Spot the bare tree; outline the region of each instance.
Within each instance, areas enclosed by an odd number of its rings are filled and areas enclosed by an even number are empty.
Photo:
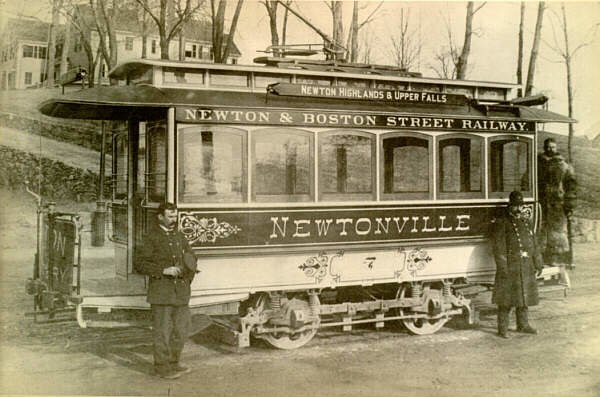
[[[233,45],[233,38],[243,3],[243,0],[238,0],[227,37],[225,36],[224,26],[225,24],[225,12],[227,1],[225,0],[211,0],[212,37],[213,41],[212,52],[213,50],[213,58],[215,63],[226,63],[229,54]],[[227,39],[226,43],[222,43],[226,37]]]
[[[184,24],[188,22],[204,4],[204,0],[170,0],[159,0],[157,4],[151,5],[148,0],[135,0],[148,14],[157,26],[159,35],[161,54],[161,59],[169,59],[169,45],[172,39],[178,35]]]
[[[438,77],[446,79],[455,79],[456,77],[457,66],[459,57],[459,50],[456,46],[452,29],[452,25],[449,19],[443,16],[445,22],[447,43],[445,46],[440,47],[434,55],[434,63],[429,66],[435,72]]]
[[[352,62],[357,62],[359,54],[358,53],[359,46],[358,41],[359,30],[376,19],[376,15],[384,3],[380,1],[376,6],[363,21],[359,22],[359,11],[364,9],[373,3],[360,7],[357,0],[354,0],[353,5],[353,13],[350,27],[346,43],[346,47],[348,50],[347,58]]]
[[[525,96],[528,96],[532,94],[534,82],[535,72],[536,67],[540,41],[541,41],[541,32],[545,7],[545,2],[539,2],[538,7],[538,11],[534,36],[532,48],[529,63],[526,85],[525,92]]]
[[[523,76],[522,77],[523,55],[524,30],[525,8],[525,2],[521,2],[520,9],[520,18],[518,38],[518,54],[516,76],[517,80],[517,84],[521,85]],[[518,97],[523,97],[523,92],[522,88],[518,88]]]
[[[109,70],[116,66],[118,58],[116,33],[114,27],[114,21],[115,15],[118,11],[116,0],[110,1],[109,5],[106,4],[105,0],[89,0],[90,6],[94,15],[94,19],[99,38],[99,50],[106,65]]]
[[[265,0],[263,3],[267,11],[269,19],[269,24],[271,36],[271,46],[279,46],[280,41],[279,36],[277,24],[277,16],[278,0]],[[280,51],[274,49],[273,55],[277,57],[282,55]]]
[[[391,45],[390,48],[390,54],[396,66],[403,69],[410,70],[418,59],[422,48],[415,31],[410,29],[410,10],[402,8],[400,12],[398,23],[398,31],[390,36]]]
[[[568,21],[565,8],[565,4],[561,2],[561,13],[560,17],[554,10],[550,10],[557,20],[562,34],[562,38],[558,38],[554,23],[552,23],[553,43],[544,42],[555,54],[559,56],[560,60],[566,67],[567,92],[568,110],[568,116],[573,118],[573,98],[572,69],[572,62],[579,51],[593,42],[600,24],[596,23],[590,28],[586,35],[586,39],[573,48],[569,40],[569,32],[567,23]],[[574,125],[569,122],[568,145],[568,156],[569,162],[572,162],[572,144],[574,133]]]
[[[49,88],[54,86],[54,70],[56,54],[57,33],[59,25],[59,21],[60,9],[62,6],[62,0],[52,0],[52,21],[50,31],[48,46],[48,61],[46,67],[46,84]]]
[[[474,3],[470,0],[467,5],[467,10],[465,28],[465,33],[464,40],[461,52],[456,65],[456,79],[465,79],[467,74],[468,63],[468,59],[470,54],[471,44],[473,32],[472,26],[473,20],[474,15],[486,4],[485,2],[480,5],[476,8],[474,8]]]
[[[344,33],[343,22],[342,1],[334,0],[326,3],[329,8],[331,12],[332,18],[332,24],[333,28],[332,35],[332,46],[331,51],[334,59],[341,59],[345,58],[345,50],[341,44],[343,40]]]

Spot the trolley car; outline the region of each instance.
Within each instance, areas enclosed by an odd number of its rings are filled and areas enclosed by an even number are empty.
[[[111,285],[84,277],[97,270],[82,265],[83,282],[68,300],[76,303],[80,324],[85,327],[84,310],[109,311],[116,308],[146,309],[144,277],[133,272],[137,248],[144,239],[160,202],[173,202],[179,209],[178,225],[197,254],[201,273],[193,280],[191,306],[212,314],[240,314],[235,335],[240,346],[247,346],[252,335],[280,348],[296,348],[308,342],[321,327],[339,326],[348,331],[354,324],[371,323],[380,328],[389,320],[401,321],[413,334],[435,333],[453,316],[473,317],[473,305],[460,291],[463,286],[493,282],[495,265],[486,233],[497,209],[505,205],[510,191],[522,190],[533,221],[537,223],[536,192],[536,132],[538,123],[575,121],[511,99],[515,84],[426,78],[394,67],[266,57],[255,59],[256,65],[194,64],[162,60],[140,60],[120,64],[109,75],[118,85],[81,90],[43,103],[39,108],[44,115],[65,118],[105,120],[113,143],[111,200],[115,279]]]

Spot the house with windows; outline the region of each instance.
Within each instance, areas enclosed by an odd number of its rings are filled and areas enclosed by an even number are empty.
[[[147,59],[161,59],[160,38],[157,28],[153,21],[148,18],[145,31],[138,11],[134,9],[122,9],[116,14],[113,21],[117,44],[117,64],[134,59],[139,59],[143,57]],[[183,46],[183,57],[182,61],[212,63],[212,31],[210,23],[203,21],[191,20],[185,25],[181,34],[172,39],[169,45],[169,60],[180,60],[179,52],[181,39]],[[71,28],[72,37],[68,55],[69,63],[69,69],[82,68],[89,70],[90,66],[84,47],[81,34],[77,29]],[[100,43],[100,36],[94,22],[93,13],[88,5],[79,5],[79,15],[84,21],[78,25],[90,27],[84,34],[85,39],[90,43],[92,51],[95,57]],[[97,62],[93,75],[98,83],[108,83],[108,68],[106,62]],[[234,42],[227,63],[236,64],[241,54]],[[144,43],[146,48],[144,56]]]
[[[45,79],[48,54],[48,40],[51,24],[30,17],[6,18],[0,27],[0,89],[22,89],[39,86]],[[133,9],[123,9],[116,14],[113,23],[116,35],[118,63],[143,57],[144,41],[146,46],[145,59],[161,59],[160,37],[153,21],[149,20],[144,34],[138,12]],[[180,38],[183,46],[183,61],[212,63],[212,35],[210,22],[191,20],[184,26],[182,34],[171,40],[169,48],[169,60],[179,60]],[[97,57],[100,39],[92,11],[88,5],[80,5],[78,26],[86,27],[83,32],[72,26],[68,29],[70,36],[67,58],[68,63],[67,70],[85,69],[91,72],[91,65],[85,50],[84,41],[90,44],[92,57]],[[59,81],[61,56],[65,42],[64,37],[65,27],[61,26],[57,34],[56,52],[53,73],[55,81]],[[93,74],[97,83],[108,84],[108,67],[105,61],[97,62]],[[241,54],[234,42],[227,63],[236,64]]]
[[[28,17],[19,17],[3,19],[0,29],[0,90],[17,89],[22,89],[39,86],[45,79],[45,75],[47,55],[48,36],[50,25],[37,19]]]

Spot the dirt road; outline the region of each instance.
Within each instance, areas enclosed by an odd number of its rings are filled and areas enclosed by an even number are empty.
[[[182,360],[194,367],[194,372],[176,381],[166,381],[150,376],[152,361],[150,331],[146,328],[111,329],[79,329],[74,321],[37,324],[23,314],[32,308],[31,298],[24,293],[24,279],[31,274],[35,224],[29,214],[33,213],[25,200],[18,202],[11,194],[1,216],[0,326],[0,392],[4,394],[47,395],[282,396],[542,396],[600,396],[600,273],[597,267],[600,262],[600,247],[592,244],[576,245],[577,270],[571,274],[573,287],[566,299],[559,291],[545,294],[540,305],[531,309],[532,322],[541,332],[536,336],[511,333],[511,339],[505,340],[495,337],[495,312],[482,296],[480,327],[467,330],[452,322],[435,335],[417,337],[409,335],[400,326],[390,326],[378,331],[365,327],[346,334],[337,329],[321,332],[305,347],[292,351],[277,351],[259,343],[249,348],[237,350],[214,340],[214,328],[207,317],[194,318],[198,332],[187,343]]]

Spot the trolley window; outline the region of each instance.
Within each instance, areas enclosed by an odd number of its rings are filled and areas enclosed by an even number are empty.
[[[232,128],[209,126],[196,126],[190,127],[184,126],[179,128],[178,142],[180,156],[179,177],[179,198],[181,202],[196,203],[245,202],[246,180],[245,131]]]
[[[291,129],[267,129],[253,132],[252,137],[252,199],[259,202],[290,202],[309,201],[313,199],[313,171],[312,161],[314,157],[313,150],[313,137],[312,133]]]
[[[372,134],[358,131],[336,131],[323,133],[319,138],[319,195],[321,200],[374,200],[375,138]]]
[[[431,153],[432,147],[432,138],[428,136],[415,134],[410,136],[394,134],[388,134],[382,141],[383,199],[428,199],[432,197]]]
[[[482,182],[483,144],[483,138],[475,136],[464,137],[458,136],[440,138],[438,146],[438,163],[439,167],[438,180],[439,198],[474,198],[483,196]]]
[[[128,180],[127,176],[128,172],[128,137],[127,130],[123,132],[120,132],[113,135],[113,171],[112,180],[113,200],[123,200],[127,198],[128,185]]]
[[[165,200],[166,196],[167,146],[166,122],[162,121],[158,122],[149,122],[146,127],[147,146],[148,154],[147,152],[148,163],[146,179],[146,188],[148,201],[161,202]]]
[[[204,75],[204,70],[192,69],[170,68],[164,68],[164,72],[163,77],[164,83],[183,84],[198,86],[202,86],[205,84]]]
[[[508,193],[514,190],[519,190],[531,196],[532,188],[531,167],[532,148],[531,139],[520,137],[499,137],[490,139],[490,188],[491,196],[496,197],[506,197]]]

